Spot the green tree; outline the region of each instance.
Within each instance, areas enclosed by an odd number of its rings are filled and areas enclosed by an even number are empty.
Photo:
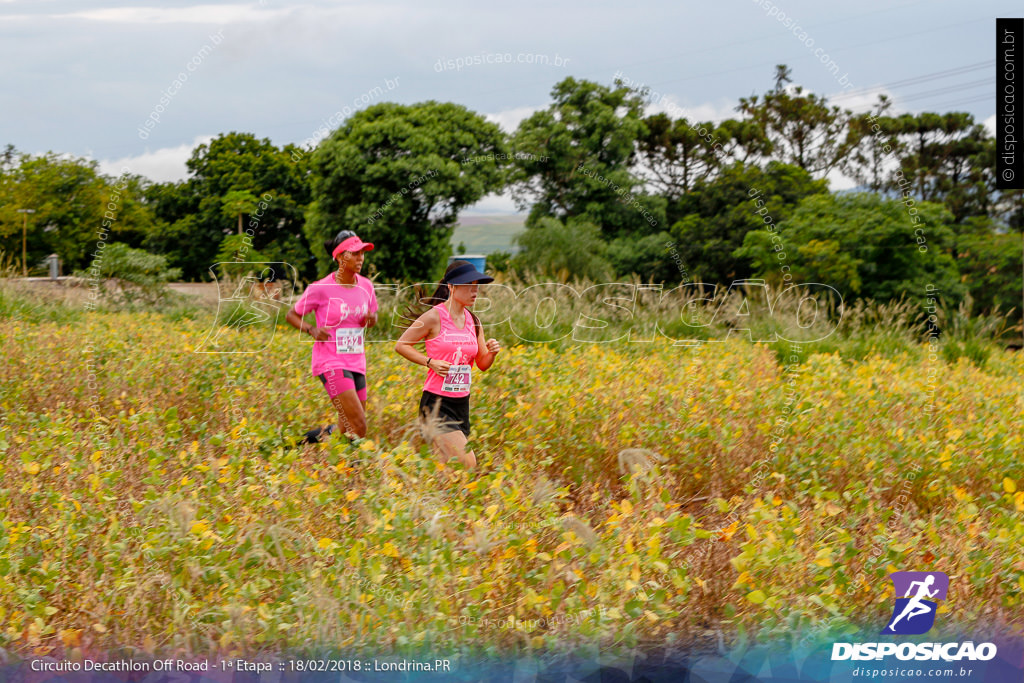
[[[527,226],[539,227],[541,217],[552,217],[564,222],[573,219],[598,225],[604,238],[611,239],[622,234],[652,233],[664,222],[664,199],[636,192],[643,182],[632,170],[637,161],[637,141],[647,133],[643,120],[643,101],[640,93],[626,87],[609,88],[589,81],[566,78],[552,89],[553,103],[546,109],[535,113],[521,122],[511,141],[515,157],[508,177],[513,196],[521,210],[530,207]]]
[[[1007,230],[989,218],[971,218],[962,228],[956,239],[956,264],[964,283],[981,312],[992,312],[997,308],[1002,314],[1014,310],[1013,319],[1020,321],[1022,317],[1022,291],[1021,264],[1024,259],[1024,235],[1018,231]]]
[[[774,91],[778,92],[782,91],[787,84],[792,82],[792,71],[786,64],[778,64],[776,67]]]
[[[807,171],[789,164],[770,162],[766,169],[735,163],[723,169],[719,177],[709,182],[699,182],[692,192],[683,197],[672,210],[684,217],[673,224],[669,231],[680,265],[673,263],[672,268],[684,267],[692,280],[726,285],[736,280],[750,277],[753,272],[750,257],[736,254],[747,233],[763,228],[768,220],[776,225],[790,216],[798,203],[808,195],[826,192],[828,184],[823,180],[813,180]],[[668,269],[669,253],[664,256]]]
[[[995,189],[996,143],[995,138],[990,136],[984,126],[976,125],[966,137],[957,142],[948,166],[950,170],[941,183],[944,196],[944,203],[953,215],[956,222],[961,223],[972,217],[987,217],[997,215],[997,205],[999,194]]]
[[[884,115],[891,103],[883,95],[872,114],[863,114],[850,119],[851,136],[858,140],[856,147],[843,163],[843,171],[871,191],[895,193],[918,200],[944,203],[958,224],[972,217],[999,215],[1002,211],[1002,194],[994,190],[995,141],[980,124],[975,124],[972,115],[965,113],[937,113],[906,114],[895,117]],[[893,159],[898,162],[898,169],[891,169]]]
[[[899,136],[901,143],[899,162],[902,179],[892,176],[889,188],[900,191],[907,187],[917,200],[944,203],[953,215],[956,222],[963,222],[967,217],[988,215],[991,208],[991,189],[994,185],[995,147],[994,141],[981,124],[976,124],[970,113],[956,112],[941,114],[926,112],[917,115],[905,114],[891,120],[890,125]]]
[[[900,170],[905,178],[912,182],[912,190],[917,198],[923,201],[941,201],[940,188],[936,182],[941,170],[954,152],[956,142],[969,133],[973,125],[973,117],[966,113],[953,113],[944,115],[928,112],[917,114],[905,114],[891,119],[891,123],[901,140]]]
[[[724,154],[726,159],[746,165],[761,164],[768,161],[772,149],[772,145],[760,123],[751,119],[728,119],[719,124],[720,133],[715,133],[723,138]]]
[[[857,143],[842,163],[842,171],[861,186],[878,193],[891,188],[891,175],[887,167],[891,167],[893,159],[899,158],[904,146],[899,137],[899,127],[894,119],[884,115],[891,106],[891,102],[885,95],[881,95],[873,111],[851,117],[849,124]]]
[[[217,262],[225,263],[228,262],[250,262],[254,263],[267,262],[272,261],[267,256],[249,247],[244,239],[245,235],[227,235],[221,243],[220,248],[216,256]]]
[[[3,152],[0,152],[0,176],[12,172],[17,166],[18,160],[20,155],[14,145],[7,143]]]
[[[678,282],[682,280],[684,273],[671,257],[672,251],[675,247],[670,234],[666,230],[658,233],[637,238],[623,237],[617,238],[608,245],[607,258],[617,274],[623,275],[632,274],[639,275],[642,279],[657,282]]]
[[[241,224],[246,235],[251,231],[252,248],[271,260],[286,262],[294,266],[302,277],[311,278],[316,275],[315,261],[303,231],[305,219],[304,213],[310,200],[310,188],[308,156],[292,155],[297,149],[293,144],[278,148],[268,139],[258,139],[253,134],[232,132],[220,135],[208,143],[197,146],[187,164],[191,176],[184,182],[153,185],[146,193],[161,223],[143,245],[149,250],[167,255],[173,265],[181,267],[186,277],[193,279],[205,279],[226,235],[236,232],[235,226],[225,227],[224,217],[226,209],[234,220],[244,213],[250,217]],[[245,200],[229,209],[224,208],[228,197]]]
[[[1019,233],[1024,231],[1024,190],[995,191],[993,200],[991,213],[994,218],[1012,230]]]
[[[542,217],[536,226],[529,227],[513,239],[523,250],[512,259],[515,270],[529,272],[566,281],[574,277],[601,281],[613,276],[614,272],[606,257],[608,246],[603,240],[598,227],[590,223],[572,220],[567,224],[550,217]]]
[[[140,176],[125,174],[116,179],[100,174],[97,162],[79,158],[68,158],[51,152],[42,156],[20,155],[16,167],[12,159],[6,162],[0,181],[0,249],[20,257],[24,216],[17,209],[31,209],[35,212],[28,217],[27,262],[32,265],[52,253],[58,254],[67,270],[83,267],[93,258],[90,254],[101,237],[140,243],[153,228],[154,216],[142,199],[145,182]]]
[[[356,231],[362,239],[375,243],[370,264],[390,278],[427,280],[441,276],[451,249],[450,242],[459,211],[501,186],[500,157],[506,154],[504,138],[498,126],[460,105],[430,101],[413,105],[379,104],[356,113],[318,147],[312,158],[314,200],[309,209],[305,236],[318,250],[321,272],[330,266],[330,256],[322,251],[321,243],[344,228]]]
[[[788,219],[778,224],[778,240],[773,240],[768,229],[749,232],[736,255],[757,264],[755,275],[777,279],[778,253],[784,253],[794,282],[815,282],[835,287],[847,300],[861,297],[884,301],[903,295],[916,299],[923,298],[926,285],[937,287],[947,301],[956,304],[965,293],[949,250],[953,247],[954,234],[949,225],[953,217],[940,204],[928,203],[915,204],[913,214],[904,203],[869,193],[850,193],[841,195],[817,194],[806,197]],[[784,252],[777,252],[774,246],[781,243]]]
[[[851,113],[836,106],[829,106],[824,97],[804,92],[800,85],[788,90],[781,87],[788,78],[788,69],[779,64],[776,73],[776,87],[760,97],[741,98],[738,110],[758,125],[765,132],[773,159],[798,166],[820,179],[839,166],[858,144],[857,130],[848,126]],[[780,78],[780,68],[785,71]]]
[[[713,178],[721,168],[724,156],[722,143],[714,139],[719,136],[727,138],[727,132],[717,129],[711,122],[696,122],[692,125],[685,117],[674,121],[664,113],[647,117],[644,121],[646,132],[638,141],[641,158],[650,175],[650,185],[671,202],[690,191],[698,181],[707,181]],[[700,135],[701,130],[707,131],[706,135]]]
[[[231,218],[237,217],[237,222],[238,236],[242,235],[243,230],[242,223],[242,216],[251,214],[255,211],[259,201],[257,197],[247,190],[232,190],[225,195],[222,199],[222,210],[225,215]]]

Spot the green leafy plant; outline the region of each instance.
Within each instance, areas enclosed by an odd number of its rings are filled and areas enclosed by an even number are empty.
[[[130,247],[122,243],[112,243],[98,253],[89,269],[75,272],[75,277],[86,279],[86,285],[99,293],[100,297],[114,304],[130,304],[138,302],[150,304],[158,303],[169,296],[165,284],[182,276],[179,268],[168,268],[166,257]]]

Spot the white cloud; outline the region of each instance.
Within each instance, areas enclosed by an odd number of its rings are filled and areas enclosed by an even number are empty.
[[[147,151],[143,154],[111,160],[99,160],[100,170],[105,174],[118,176],[125,167],[133,174],[140,174],[155,182],[172,182],[186,179],[188,172],[186,164],[196,146],[212,141],[213,135],[199,136],[191,143],[168,148],[159,149],[153,152]]]
[[[544,108],[544,107],[535,107],[525,106],[485,115],[486,120],[497,124],[505,131],[509,133],[514,132],[521,121],[530,116],[531,114]]]
[[[994,114],[984,120],[983,123],[984,128],[993,136],[997,135],[996,134],[996,115]]]
[[[837,169],[833,169],[826,177],[829,182],[829,190],[833,192],[847,190],[857,187],[857,182],[845,175]]]
[[[479,201],[463,210],[459,215],[467,215],[520,214],[517,209],[513,200],[507,190],[501,194],[490,194],[484,197]],[[526,215],[525,212],[521,215]]]
[[[173,23],[191,23],[220,25],[237,22],[256,21],[266,21],[279,18],[290,13],[290,9],[264,9],[256,5],[198,5],[190,7],[175,8],[153,7],[128,7],[106,8],[80,11],[67,14],[54,15],[54,18],[84,19],[105,22],[120,23],[164,24]]]
[[[666,95],[660,95],[645,106],[644,114],[648,116],[660,113],[664,113],[674,119],[685,118],[689,121],[711,121],[717,123],[736,115],[734,103],[726,103],[720,104],[704,103],[694,106],[683,106],[677,103],[673,97]]]

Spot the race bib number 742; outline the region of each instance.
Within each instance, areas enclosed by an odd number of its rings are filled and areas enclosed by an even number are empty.
[[[445,376],[442,385],[442,390],[449,392],[464,392],[470,390],[471,380],[471,365],[451,365],[448,372]]]

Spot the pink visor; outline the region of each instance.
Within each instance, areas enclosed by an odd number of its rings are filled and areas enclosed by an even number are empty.
[[[332,258],[336,258],[341,252],[348,251],[361,251],[374,249],[374,244],[364,242],[357,236],[352,236],[340,243],[332,252]]]

